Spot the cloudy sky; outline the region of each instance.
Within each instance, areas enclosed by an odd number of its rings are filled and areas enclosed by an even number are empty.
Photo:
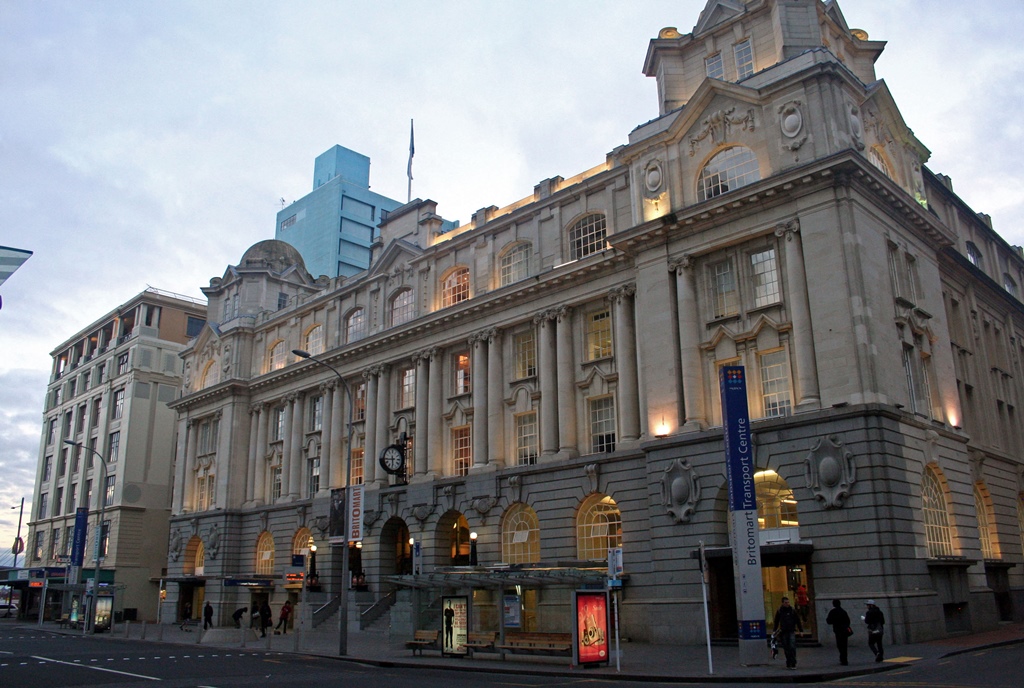
[[[532,193],[534,184],[553,175],[567,177],[597,164],[638,125],[658,115],[655,82],[640,73],[649,41],[665,25],[690,32],[705,0],[418,1],[110,0],[0,0],[0,245],[32,250],[34,256],[0,288],[0,543],[9,562],[21,496],[31,500],[51,350],[75,332],[149,286],[194,296],[256,241],[273,237],[276,210],[311,191],[313,158],[337,142],[372,157],[371,188],[405,201],[409,119],[417,122],[413,196],[437,200],[442,216],[467,222],[476,208],[505,205]],[[952,176],[956,192],[978,211],[987,212],[1008,242],[1024,245],[1024,170],[1019,158],[1024,137],[1024,48],[1019,38],[1024,4],[1016,0],[849,0],[842,5],[849,24],[890,43],[875,67],[888,84],[909,125],[932,152],[929,168]]]

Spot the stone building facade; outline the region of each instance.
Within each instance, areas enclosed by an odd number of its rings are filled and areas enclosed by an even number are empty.
[[[886,612],[890,642],[916,642],[1024,615],[1024,480],[1020,421],[1024,258],[953,192],[951,181],[925,168],[929,152],[910,130],[873,66],[885,44],[847,26],[837,3],[814,0],[710,1],[690,34],[666,27],[649,45],[643,71],[656,79],[660,111],[599,165],[570,178],[545,179],[526,198],[503,208],[485,207],[459,228],[442,219],[433,200],[416,200],[393,211],[379,232],[368,271],[347,279],[314,280],[288,244],[262,241],[205,290],[212,308],[239,293],[238,316],[209,326],[185,351],[186,387],[177,402],[179,438],[169,561],[168,612],[211,598],[221,614],[258,599],[278,606],[298,591],[285,577],[292,556],[317,544],[324,605],[350,585],[340,570],[341,540],[331,547],[330,490],[343,485],[350,454],[352,481],[364,484],[363,540],[349,545],[355,573],[364,572],[370,599],[383,600],[392,589],[429,592],[397,599],[407,626],[429,623],[437,592],[471,590],[477,628],[490,631],[501,623],[499,594],[516,590],[525,628],[569,631],[569,591],[602,578],[607,548],[622,546],[626,581],[621,603],[623,635],[651,642],[699,642],[703,636],[700,576],[695,554],[702,543],[708,552],[713,638],[736,637],[735,597],[728,533],[718,368],[745,366],[755,448],[766,616],[784,595],[806,594],[807,635],[817,637],[833,597],[854,608],[873,597]],[[407,455],[403,471],[392,475],[377,458],[396,445]],[[346,386],[325,367],[293,355],[298,348],[337,369]]]

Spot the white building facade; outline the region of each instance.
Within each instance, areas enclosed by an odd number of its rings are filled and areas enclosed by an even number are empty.
[[[504,208],[485,207],[466,225],[449,230],[432,200],[416,200],[390,213],[367,271],[349,279],[313,280],[295,250],[280,241],[260,242],[205,290],[214,314],[236,298],[227,321],[210,324],[184,353],[187,379],[176,409],[179,437],[170,543],[167,615],[212,599],[222,619],[238,606],[297,599],[298,587],[285,578],[293,557],[318,547],[319,604],[329,606],[352,580],[340,571],[342,542],[331,543],[331,489],[342,487],[350,454],[352,481],[364,484],[363,540],[349,550],[367,605],[399,590],[391,616],[410,629],[428,623],[435,593],[460,589],[473,595],[475,628],[497,630],[503,593],[517,586],[527,630],[568,631],[570,589],[600,580],[608,547],[624,548],[623,634],[640,641],[697,643],[704,637],[696,549],[709,548],[713,638],[736,637],[735,597],[729,546],[718,370],[725,365],[745,366],[755,447],[766,615],[803,588],[807,636],[818,637],[831,600],[875,599],[887,614],[889,642],[914,642],[994,625],[1024,615],[1024,479],[1020,420],[1024,259],[925,165],[930,153],[907,126],[873,65],[885,44],[849,28],[834,1],[709,2],[689,35],[667,28],[650,44],[643,69],[658,82],[659,113],[592,170],[539,182],[531,196]],[[376,459],[395,444],[405,451],[405,469],[393,475]],[[338,370],[352,393],[352,407],[332,371],[293,355],[303,349]],[[411,541],[419,544],[422,568],[413,574]]]

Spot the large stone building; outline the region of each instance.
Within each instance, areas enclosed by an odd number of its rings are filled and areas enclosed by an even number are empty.
[[[331,277],[355,275],[367,269],[377,226],[400,202],[370,191],[370,158],[347,148],[335,145],[317,157],[314,166],[313,190],[302,198],[288,205],[277,214],[275,238],[290,243],[303,257],[311,274]]]
[[[330,547],[330,489],[343,485],[350,452],[352,481],[364,483],[363,539],[349,551],[374,600],[398,588],[391,622],[408,629],[427,622],[438,591],[471,590],[477,628],[498,628],[502,592],[517,592],[526,629],[569,631],[569,591],[602,580],[607,547],[624,548],[623,634],[637,640],[695,643],[703,638],[698,547],[708,548],[713,638],[735,638],[737,632],[717,370],[726,364],[746,367],[755,448],[766,616],[785,595],[806,589],[807,636],[819,638],[829,599],[838,598],[855,610],[870,596],[885,610],[890,642],[920,641],[1024,616],[1022,436],[1019,417],[1024,343],[1023,257],[955,194],[950,180],[925,168],[930,152],[914,136],[873,66],[885,44],[847,26],[837,3],[814,0],[711,0],[690,34],[666,27],[649,45],[643,71],[656,79],[659,111],[592,170],[538,182],[531,195],[504,208],[486,207],[463,226],[449,229],[431,200],[416,200],[393,211],[380,231],[368,270],[346,280],[315,280],[291,246],[262,241],[205,290],[213,313],[238,296],[237,316],[209,325],[185,352],[186,388],[178,401],[179,433],[167,614],[210,598],[220,614],[258,599],[278,606],[298,591],[284,576],[295,555],[319,546],[319,576],[328,599],[349,586],[339,567],[342,542]],[[386,472],[376,459],[398,444],[408,457],[399,473]],[[337,370],[346,386],[327,368],[289,353],[305,349]],[[420,547],[422,567],[412,574],[410,539]]]
[[[37,472],[24,566],[29,576],[12,576],[23,589],[24,610],[38,610],[44,574],[48,580],[47,617],[77,609],[84,581],[92,581],[96,571],[96,541],[100,499],[104,500],[103,537],[100,546],[99,580],[111,594],[100,602],[101,619],[105,620],[111,611],[126,611],[129,618],[156,620],[161,578],[166,559],[166,535],[171,503],[176,414],[167,406],[178,394],[182,379],[180,353],[206,322],[206,305],[202,301],[149,288],[87,326],[51,351],[53,366],[46,396]],[[81,570],[70,567],[77,506],[88,509],[88,537]]]

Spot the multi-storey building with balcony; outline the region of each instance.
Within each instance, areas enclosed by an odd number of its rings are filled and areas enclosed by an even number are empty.
[[[167,406],[178,395],[182,380],[182,362],[178,355],[192,337],[197,335],[206,321],[206,304],[201,300],[149,288],[75,334],[52,351],[53,367],[46,397],[38,467],[24,565],[33,577],[49,577],[46,614],[53,615],[76,608],[84,588],[94,578],[99,554],[99,581],[110,595],[101,600],[100,613],[109,613],[108,605],[138,619],[155,620],[158,606],[159,581],[166,562],[167,526],[171,501],[176,414]],[[88,508],[87,538],[80,570],[70,565],[77,507]],[[39,609],[42,587],[29,587],[28,609]],[[103,523],[97,527],[102,499]]]
[[[543,179],[529,196],[504,208],[486,207],[460,228],[444,222],[434,201],[417,199],[389,213],[366,270],[347,279],[313,279],[294,248],[277,241],[259,243],[205,289],[213,314],[238,297],[240,307],[222,322],[211,322],[185,351],[186,385],[178,401],[179,435],[166,614],[210,598],[221,616],[251,601],[296,599],[299,585],[287,579],[295,555],[318,549],[317,571],[328,598],[349,593],[353,575],[369,601],[392,603],[392,626],[411,632],[445,590],[473,596],[473,630],[499,630],[511,618],[528,630],[569,631],[571,590],[603,581],[608,548],[623,548],[622,633],[654,643],[703,640],[699,548],[708,553],[712,637],[736,638],[737,621],[718,377],[723,366],[743,365],[747,379],[766,619],[784,594],[800,601],[807,636],[818,639],[832,598],[858,609],[871,597],[885,610],[889,642],[921,641],[1024,615],[1024,442],[1019,415],[1024,357],[1024,258],[954,192],[951,181],[925,167],[930,153],[909,128],[873,66],[885,44],[848,25],[836,2],[813,0],[710,1],[689,34],[667,27],[649,44],[643,70],[657,82],[658,110],[600,165],[568,178]],[[331,525],[331,492],[349,476],[364,487],[358,543]],[[338,371],[292,354],[298,348]],[[339,570],[348,545],[352,571]]]

